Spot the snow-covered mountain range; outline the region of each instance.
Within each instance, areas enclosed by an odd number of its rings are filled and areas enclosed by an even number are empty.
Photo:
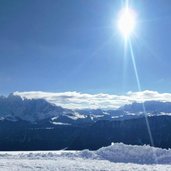
[[[54,104],[50,103],[43,99],[29,99],[20,97],[16,95],[11,94],[7,97],[1,96],[0,99],[0,120],[7,119],[13,121],[20,119],[25,121],[34,122],[46,119],[49,119],[51,123],[58,124],[70,124],[78,122],[88,122],[92,123],[101,120],[114,120],[133,119],[139,117],[143,117],[144,113],[149,116],[158,115],[170,115],[171,111],[171,102],[150,101],[146,101],[144,104],[145,108],[145,112],[142,103],[134,103],[123,106],[117,109],[110,110],[96,109],[88,109],[72,110],[60,107]]]

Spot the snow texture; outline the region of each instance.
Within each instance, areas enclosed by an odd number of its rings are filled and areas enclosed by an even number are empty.
[[[27,171],[34,170],[53,170],[68,171],[66,170],[75,171],[88,171],[92,170],[96,171],[100,170],[107,171],[111,170],[111,171],[115,170],[120,171],[135,171],[171,171],[171,149],[163,149],[151,147],[147,145],[142,146],[130,145],[126,145],[122,143],[114,143],[110,146],[104,147],[96,151],[82,150],[84,151],[36,151],[28,152],[0,152],[0,171],[5,171],[10,170],[14,171],[19,170],[29,170]]]

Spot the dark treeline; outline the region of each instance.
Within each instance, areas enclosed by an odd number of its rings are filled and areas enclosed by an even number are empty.
[[[122,142],[126,144],[139,145],[147,144],[151,144],[145,118],[139,118],[135,119],[126,120],[118,121],[108,121],[102,120],[90,125],[91,124],[77,125],[53,125],[47,120],[42,121],[35,124],[21,120],[14,122],[6,120],[0,121],[0,151],[11,150],[57,150],[64,149],[75,150],[79,150],[86,149],[95,150],[101,147],[110,145],[113,142]],[[151,133],[154,141],[154,146],[164,148],[171,148],[171,116],[154,116],[152,117],[148,117],[148,121],[151,129]]]

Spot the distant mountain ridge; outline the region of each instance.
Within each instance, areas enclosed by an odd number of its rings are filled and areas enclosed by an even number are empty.
[[[128,111],[134,113],[142,112],[144,111],[143,106],[144,105],[146,113],[147,112],[160,112],[171,113],[171,102],[167,102],[155,101],[145,101],[142,106],[142,103],[133,102],[135,103],[125,105],[119,108],[121,110]]]
[[[8,97],[0,96],[0,116],[1,120],[6,119],[13,121],[19,119],[31,122],[35,122],[46,119],[49,119],[51,123],[57,124],[61,123],[68,124],[83,123],[83,122],[88,123],[93,123],[99,120],[114,120],[133,119],[139,117],[143,117],[144,113],[143,107],[142,103],[134,103],[125,105],[117,109],[110,110],[96,109],[88,109],[72,110],[61,107],[51,103],[43,99],[31,99],[23,98],[14,94],[10,94]],[[165,114],[167,115],[171,113],[171,102],[150,101],[146,101],[144,104],[147,115],[161,115]]]

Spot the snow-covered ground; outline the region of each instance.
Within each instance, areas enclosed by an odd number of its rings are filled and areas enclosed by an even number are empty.
[[[21,152],[0,152],[0,171],[28,171],[32,170],[36,171],[40,170],[47,171],[87,171],[91,170],[96,171],[96,170],[103,171],[147,171],[171,171],[171,149],[167,150],[158,148],[153,148],[149,146],[137,146],[127,145],[120,143],[115,143],[110,146],[102,148],[96,151],[82,150],[84,151],[53,151]]]

